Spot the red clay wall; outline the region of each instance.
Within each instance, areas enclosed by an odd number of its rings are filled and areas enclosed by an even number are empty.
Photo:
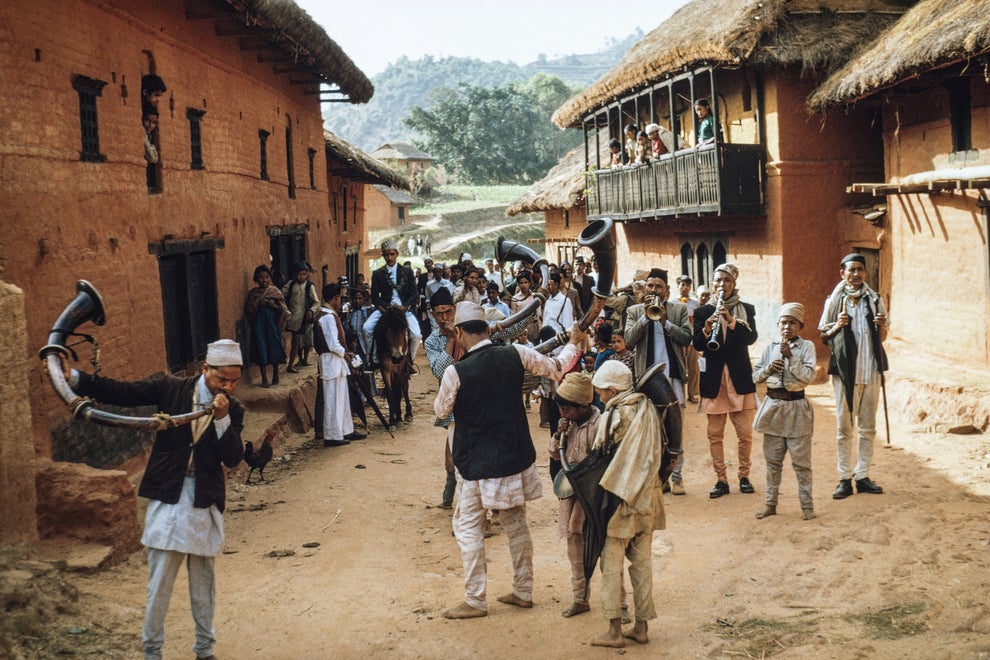
[[[268,225],[307,225],[310,254],[330,254],[324,147],[319,102],[266,64],[257,63],[257,51],[240,50],[237,39],[215,37],[213,21],[186,21],[182,1],[150,3],[144,1],[43,3],[14,0],[0,10],[0,200],[4,218],[0,231],[0,254],[6,278],[26,292],[29,352],[42,345],[56,315],[73,295],[76,279],[87,278],[101,290],[107,307],[107,325],[98,331],[105,375],[132,379],[165,369],[162,304],[157,259],[149,253],[149,242],[220,237],[226,245],[216,253],[220,335],[233,337],[254,266],[269,261]],[[140,121],[140,77],[150,70],[145,50],[153,54],[158,73],[170,88],[160,106],[160,136],[164,192],[152,196],[146,188]],[[107,82],[97,102],[102,163],[80,162],[79,100],[70,83],[73,73]],[[34,410],[35,445],[39,454],[47,455],[49,424],[64,422],[65,412],[35,367],[30,378]],[[206,112],[202,120],[204,171],[191,171],[187,107]],[[287,184],[286,127],[291,125],[296,200],[289,200]],[[261,181],[258,130],[268,130],[268,181]],[[316,190],[310,190],[307,150],[315,148]]]
[[[978,191],[967,191],[889,196],[891,279],[891,334],[926,354],[957,359],[977,368],[990,365],[988,306],[989,295],[987,209],[977,207]],[[910,174],[950,168],[990,165],[990,152],[984,147],[990,143],[990,89],[981,76],[972,76],[972,143],[977,151],[953,154],[948,97],[944,89],[936,86],[928,93],[911,96],[908,102],[886,105],[884,114],[887,181],[895,182]],[[936,332],[932,319],[940,319]]]

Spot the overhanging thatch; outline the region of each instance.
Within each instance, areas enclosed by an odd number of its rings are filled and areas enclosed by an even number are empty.
[[[373,84],[345,53],[309,15],[291,0],[224,0],[227,4],[241,15],[245,25],[258,29],[275,45],[292,56],[293,61],[310,69],[328,84],[336,85],[351,103],[365,103],[370,100],[374,92]]]
[[[431,155],[410,144],[402,142],[390,142],[381,146],[372,153],[372,157],[382,160],[408,160],[431,161],[436,160]]]
[[[851,102],[931,70],[945,67],[976,56],[990,52],[990,0],[924,0],[908,12],[863,52],[830,77],[810,98],[809,105],[820,112],[833,105]]]
[[[410,183],[406,178],[380,161],[376,160],[332,133],[325,130],[324,135],[331,174],[361,182],[375,184],[383,184],[387,186],[406,190],[410,190]]]
[[[589,112],[648,85],[680,73],[689,65],[704,63],[714,66],[748,63],[765,66],[784,66],[799,65],[804,73],[826,75],[846,62],[849,56],[896,20],[911,0],[695,0],[682,8],[630,49],[619,64],[584,91],[569,100],[554,113],[553,122],[562,127],[576,127]]]
[[[506,212],[509,217],[520,213],[543,212],[554,209],[571,209],[583,204],[586,185],[585,174],[587,167],[585,160],[585,146],[581,145],[567,153],[548,173],[544,178],[536,182],[522,195],[511,203]],[[608,134],[603,130],[600,134],[601,155],[602,163],[609,163]]]

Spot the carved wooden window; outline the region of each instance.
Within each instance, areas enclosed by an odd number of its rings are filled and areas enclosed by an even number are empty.
[[[80,113],[81,143],[80,159],[89,162],[102,162],[106,161],[106,156],[100,153],[97,107],[96,99],[101,96],[103,87],[108,83],[80,75],[73,75],[71,84],[78,94]]]

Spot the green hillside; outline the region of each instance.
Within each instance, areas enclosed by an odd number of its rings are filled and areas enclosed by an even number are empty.
[[[601,51],[588,54],[575,54],[552,60],[541,57],[535,62],[522,66],[512,63],[482,61],[477,59],[452,57],[436,58],[428,56],[413,61],[404,57],[391,64],[380,74],[374,77],[375,93],[370,102],[364,105],[328,104],[324,111],[324,119],[328,129],[368,153],[389,141],[416,142],[421,138],[402,122],[414,106],[430,109],[434,91],[443,88],[455,89],[461,85],[499,87],[528,80],[539,72],[555,76],[571,86],[585,87],[600,77],[617,63],[629,48],[642,38],[642,32],[638,31],[621,40],[609,39]]]

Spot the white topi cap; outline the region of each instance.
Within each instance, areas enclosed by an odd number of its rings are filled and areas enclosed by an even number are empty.
[[[231,366],[243,366],[243,359],[240,346],[237,342],[229,339],[220,339],[208,345],[207,349],[206,360],[207,364],[214,367]]]

